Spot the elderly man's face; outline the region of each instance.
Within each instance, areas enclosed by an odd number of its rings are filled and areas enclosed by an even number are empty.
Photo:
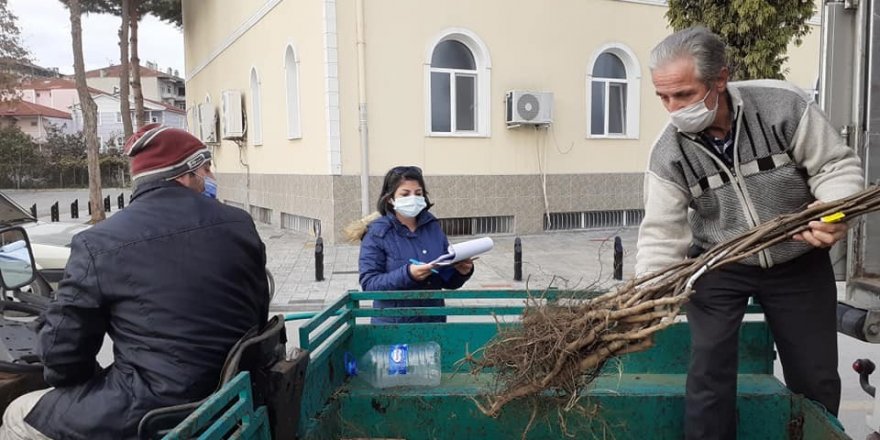
[[[709,93],[707,85],[698,78],[692,57],[683,57],[667,63],[657,68],[652,71],[652,79],[656,92],[666,110],[670,113],[688,106],[706,97],[705,105],[710,109],[715,107],[719,93]],[[716,91],[720,92],[724,90],[723,86]]]

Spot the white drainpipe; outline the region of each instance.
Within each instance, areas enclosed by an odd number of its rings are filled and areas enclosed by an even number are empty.
[[[365,51],[365,34],[364,27],[365,23],[364,8],[364,0],[356,0],[357,16],[357,46],[358,68],[359,122],[360,141],[361,171],[360,179],[361,181],[361,195],[362,215],[367,216],[371,210],[371,205],[369,197],[369,170],[368,157],[369,151],[367,113],[366,74]]]

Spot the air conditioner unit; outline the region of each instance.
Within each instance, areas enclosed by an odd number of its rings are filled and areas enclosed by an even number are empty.
[[[227,90],[222,92],[222,139],[239,139],[243,137],[244,131],[241,99],[241,92],[236,90]]]
[[[549,92],[513,91],[509,91],[506,95],[506,123],[509,128],[525,125],[547,125],[552,123],[553,97],[553,93]]]
[[[201,103],[197,105],[197,113],[196,111],[199,138],[206,143],[215,143],[218,141],[216,131],[216,113],[214,107],[209,103]]]

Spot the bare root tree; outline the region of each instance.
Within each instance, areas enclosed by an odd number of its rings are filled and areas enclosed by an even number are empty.
[[[504,406],[514,400],[538,395],[548,389],[567,397],[571,407],[578,400],[580,391],[597,377],[608,360],[627,353],[643,351],[651,347],[654,334],[675,323],[681,307],[691,296],[694,282],[706,271],[747,258],[778,244],[807,229],[810,220],[844,217],[848,220],[880,209],[880,186],[874,185],[863,191],[845,199],[808,208],[798,213],[782,215],[713,248],[697,258],[683,261],[655,273],[636,278],[607,293],[590,298],[572,298],[551,302],[538,298],[530,298],[522,317],[522,326],[499,327],[499,333],[479,351],[466,357],[474,374],[490,370],[494,376],[494,385],[488,393],[477,401],[478,408],[487,416],[498,416]]]

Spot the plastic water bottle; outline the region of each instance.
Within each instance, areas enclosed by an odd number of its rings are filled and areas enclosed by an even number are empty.
[[[440,345],[434,342],[424,343],[384,345],[378,345],[373,347],[356,362],[349,353],[345,353],[346,372],[352,376],[359,376],[376,388],[385,388],[405,386],[420,386],[429,387],[438,386],[441,380]]]

